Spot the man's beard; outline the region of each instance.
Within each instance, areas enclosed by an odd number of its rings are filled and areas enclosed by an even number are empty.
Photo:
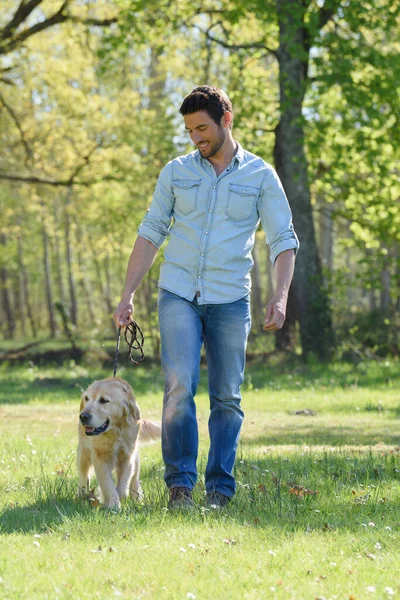
[[[223,127],[219,126],[218,128],[219,134],[217,140],[214,142],[209,146],[204,149],[204,153],[199,147],[199,149],[201,153],[204,158],[210,158],[217,154],[223,145],[225,141],[226,137]]]

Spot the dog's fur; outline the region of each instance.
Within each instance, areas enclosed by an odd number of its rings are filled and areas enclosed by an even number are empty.
[[[104,505],[108,508],[119,509],[121,501],[128,496],[139,502],[142,498],[142,491],[139,479],[140,471],[139,443],[159,439],[161,435],[161,425],[140,418],[139,408],[130,385],[122,378],[110,378],[93,382],[82,395],[80,407],[79,440],[77,455],[77,464],[79,476],[78,495],[83,496],[89,494],[91,470],[93,466],[98,481]],[[115,485],[112,476],[113,469],[116,468],[117,484]]]

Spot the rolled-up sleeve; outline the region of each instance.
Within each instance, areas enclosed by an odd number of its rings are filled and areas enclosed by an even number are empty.
[[[270,248],[270,259],[273,265],[279,254],[287,250],[292,249],[297,253],[299,246],[299,241],[293,227],[291,210],[281,182],[275,170],[270,167],[263,182],[261,193],[258,203],[258,210],[261,221],[266,237],[266,241]]]
[[[150,241],[156,248],[160,248],[168,236],[169,236],[174,204],[175,199],[173,194],[171,182],[172,182],[172,161],[165,166],[161,172],[156,185],[151,204],[147,212],[138,229],[138,235]]]

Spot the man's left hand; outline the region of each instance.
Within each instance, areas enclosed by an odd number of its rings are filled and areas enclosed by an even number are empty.
[[[285,321],[286,315],[286,300],[282,298],[278,298],[274,296],[268,304],[266,309],[266,313],[265,318],[263,329],[269,331],[275,331],[281,329]]]

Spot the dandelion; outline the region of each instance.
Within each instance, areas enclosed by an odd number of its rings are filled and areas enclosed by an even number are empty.
[[[367,589],[367,592],[374,593],[375,593],[376,589],[375,586],[371,586],[373,585],[369,586],[365,589]]]
[[[268,553],[273,556],[276,556],[276,551],[270,550],[268,550]]]
[[[180,550],[181,552],[185,553],[186,551],[186,549],[181,547]]]
[[[40,543],[38,541],[34,541],[33,544],[34,545],[38,547],[40,547]]]
[[[187,594],[187,598],[194,600],[196,597],[193,593],[189,592]]]
[[[395,593],[393,589],[394,588],[389,587],[385,587],[385,592],[390,596],[394,596],[395,594]]]
[[[381,550],[382,548],[381,544],[378,542],[374,545],[374,548]]]
[[[371,527],[375,527],[375,523],[371,521],[371,522],[368,523],[368,526]]]
[[[189,546],[187,547],[194,549],[196,549],[196,545],[192,543],[191,543],[187,545]]]
[[[390,531],[393,529],[389,526],[385,526],[385,530]]]

